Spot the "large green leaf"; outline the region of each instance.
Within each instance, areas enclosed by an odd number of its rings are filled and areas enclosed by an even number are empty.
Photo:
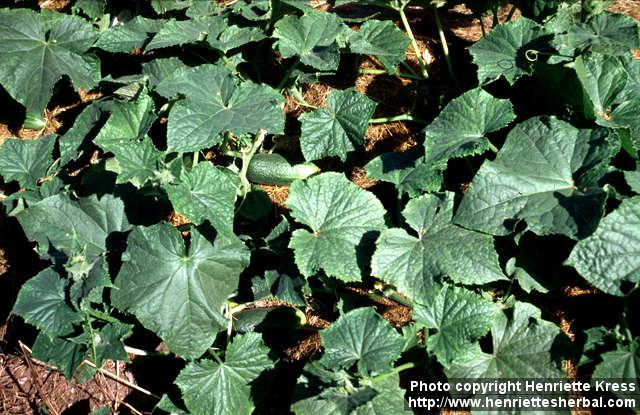
[[[349,36],[349,47],[351,52],[355,53],[375,56],[385,67],[389,72],[393,73],[399,63],[405,60],[407,48],[410,42],[409,38],[391,21],[369,20],[362,25],[359,31],[351,32]]]
[[[346,384],[344,380],[348,379],[343,372],[331,372],[322,367],[318,362],[312,361],[306,365],[298,380],[294,394],[294,402],[290,409],[297,415],[314,415],[320,413],[330,415],[383,415],[403,413],[404,401],[404,391],[399,385],[399,378],[397,374],[386,373],[381,376],[362,380],[357,388],[352,383]]]
[[[509,314],[501,313],[494,319],[491,329],[492,341],[492,352],[484,353],[476,342],[475,347],[468,348],[464,355],[456,359],[450,367],[445,371],[450,378],[508,379],[523,378],[559,378],[565,376],[559,368],[559,357],[552,354],[552,347],[560,333],[559,328],[552,323],[541,319],[541,311],[531,304],[517,302],[513,309],[509,309]]]
[[[640,196],[625,201],[615,210],[604,218],[593,235],[577,243],[566,263],[572,266],[586,279],[592,284],[607,293],[614,295],[623,295],[640,280]]]
[[[440,363],[446,367],[464,351],[468,344],[479,339],[489,331],[500,310],[498,305],[466,289],[445,285],[431,298],[423,304],[415,303],[413,310],[413,317],[419,323],[423,324],[428,328],[437,329],[436,333],[430,335],[426,340],[428,350],[436,355]]]
[[[122,143],[138,140],[142,140],[146,135],[156,118],[153,100],[144,91],[136,99],[129,101],[120,101],[116,100],[107,102],[102,104],[103,109],[110,112],[109,117],[96,136],[93,140],[95,144],[110,152],[118,153],[119,147]]]
[[[227,26],[216,36],[210,36],[206,38],[210,46],[223,52],[226,53],[231,50],[250,43],[260,41],[266,37],[261,29],[252,27],[242,27],[231,25],[232,26]]]
[[[374,101],[352,89],[342,91],[336,90],[331,92],[327,99],[327,107],[303,114],[298,118],[302,124],[300,142],[302,153],[307,161],[314,160],[329,156],[338,156],[341,160],[345,160],[348,153],[364,146],[364,136],[377,104]]]
[[[632,191],[638,194],[640,194],[640,170],[635,170],[637,171],[625,171],[624,174],[625,180],[630,187]]]
[[[404,217],[417,236],[412,236],[403,229],[393,228],[383,231],[377,241],[376,250],[372,259],[372,275],[396,285],[401,292],[417,300],[425,298],[441,277],[448,276],[458,282],[469,284],[481,284],[506,278],[501,271],[493,244],[493,237],[462,228],[451,223],[453,213],[454,193],[426,195],[410,200],[403,212]]]
[[[125,214],[123,201],[110,195],[106,195],[99,199],[95,196],[73,200],[65,194],[58,194],[44,199],[15,215],[28,239],[37,242],[37,250],[42,255],[49,255],[56,257],[61,254],[66,257],[81,256],[89,263],[94,262],[96,258],[108,251],[107,238],[113,232],[124,232],[130,229],[130,225]]]
[[[640,346],[637,339],[627,346],[621,347],[615,351],[606,352],[601,355],[602,362],[597,365],[592,375],[592,379],[609,380],[631,380],[636,382],[640,377]]]
[[[581,52],[587,49],[593,52],[603,53],[609,55],[619,55],[628,54],[631,49],[640,47],[638,23],[632,18],[623,14],[603,13],[589,18],[585,23],[578,22],[568,27],[563,33],[559,33],[554,37],[553,44],[561,55],[572,56],[576,51]]]
[[[217,36],[223,29],[225,25],[224,17],[219,16],[207,16],[198,18],[185,20],[179,20],[171,19],[164,24],[145,47],[146,50],[151,50],[192,43],[203,41],[210,35]]]
[[[587,107],[585,112],[593,117],[599,125],[614,128],[624,128],[629,129],[633,146],[637,152],[640,147],[640,112],[636,110],[640,104],[640,62],[628,56],[611,56],[592,53],[578,57],[575,63],[575,70],[590,101],[592,107]]]
[[[89,89],[96,85],[100,77],[99,64],[93,55],[84,54],[92,45],[96,38],[96,33],[91,24],[81,18],[48,11],[36,12],[25,9],[1,9],[0,14],[0,61],[0,82],[13,98],[25,106],[28,114],[40,117],[52,94],[54,85],[64,76],[69,77],[74,86]]]
[[[240,273],[249,263],[249,252],[239,240],[218,236],[213,244],[196,230],[191,230],[190,243],[186,246],[179,231],[164,223],[148,227],[136,227],[129,236],[124,262],[115,282],[116,288],[111,294],[113,303],[119,308],[133,313],[143,325],[157,333],[175,353],[191,358],[199,357],[212,343],[218,331],[227,325],[220,309],[229,295],[237,289]]]
[[[137,48],[142,49],[163,26],[167,24],[165,20],[157,19],[151,19],[140,16],[135,16],[134,18],[126,22],[118,24],[101,33],[94,46],[103,50],[111,52],[115,52],[128,53]]]
[[[206,219],[220,232],[228,236],[233,235],[234,206],[236,195],[236,188],[227,175],[219,168],[208,162],[203,162],[198,164],[189,171],[183,171],[178,182],[165,187],[170,200],[176,210],[197,224],[202,224]]]
[[[406,193],[411,197],[415,197],[425,192],[439,191],[443,183],[442,166],[435,166],[425,163],[424,148],[417,146],[402,152],[389,152],[376,157],[366,164],[364,168],[368,176],[374,179],[380,180],[394,184],[399,193]]]
[[[279,50],[283,57],[288,58],[294,56],[299,56],[301,62],[320,70],[337,70],[340,56],[337,40],[340,35],[346,36],[348,28],[335,13],[313,12],[300,17],[294,16],[286,16],[277,22],[272,36],[279,40],[273,45]]]
[[[465,227],[496,235],[505,235],[513,232],[521,221],[525,221],[528,229],[539,235],[561,234],[574,238],[586,236],[594,230],[603,213],[604,193],[596,184],[604,173],[608,162],[619,148],[606,129],[578,129],[553,117],[535,117],[518,124],[509,134],[506,141],[494,161],[486,161],[475,176],[456,213],[454,221]]]
[[[117,166],[114,167],[118,174],[116,183],[125,183],[129,182],[138,188],[143,186],[147,181],[154,180],[162,180],[164,172],[164,153],[158,150],[154,145],[150,138],[146,137],[141,141],[125,141],[117,145],[112,146],[110,151],[114,153]]]
[[[289,246],[295,252],[295,262],[303,275],[310,276],[323,269],[326,274],[347,281],[360,280],[369,255],[370,249],[377,232],[384,228],[384,208],[378,199],[372,194],[351,183],[344,175],[336,173],[324,173],[304,181],[295,181],[291,186],[286,203],[295,219],[310,228],[311,232],[305,229],[298,229],[293,232]]]
[[[82,321],[82,315],[76,311],[67,303],[65,290],[66,282],[51,268],[47,268],[26,282],[21,288],[13,308],[12,313],[20,316],[28,323],[37,327],[51,336],[61,336],[70,334],[73,330],[73,325]]]
[[[533,62],[527,58],[527,50],[543,50],[548,48],[547,43],[551,37],[542,26],[527,18],[519,18],[514,21],[499,25],[495,28],[485,37],[471,46],[469,51],[473,57],[473,61],[478,67],[478,79],[481,84],[485,84],[503,76],[511,85],[522,76],[533,74]]]
[[[604,353],[600,356],[603,361],[596,366],[592,376],[592,382],[603,381],[607,386],[619,385],[623,382],[627,384],[633,383],[637,388],[640,377],[640,338],[636,337],[630,344],[625,346],[619,345],[617,350]],[[637,389],[627,391],[621,390],[612,392],[618,397],[632,399],[635,404],[636,411],[640,409],[640,403],[637,399],[638,393]]]
[[[37,359],[53,365],[57,367],[67,379],[71,379],[76,369],[85,358],[88,351],[87,345],[77,343],[57,337],[51,337],[44,333],[40,333],[36,339],[32,347],[32,356]]]
[[[38,179],[47,175],[48,170],[54,161],[52,155],[56,136],[48,135],[35,140],[8,139],[0,148],[0,174],[6,182],[17,180],[21,187],[25,189],[35,189]]]
[[[341,316],[327,328],[320,331],[320,335],[325,350],[320,362],[330,369],[347,369],[356,364],[359,372],[364,376],[389,371],[394,361],[400,356],[404,343],[402,336],[385,320],[376,313],[372,308],[367,307],[353,310]]]
[[[160,83],[155,90],[160,94],[169,98],[180,95],[185,97],[176,102],[170,110],[167,135],[167,150],[180,152],[195,151],[220,143],[221,134],[227,131],[237,134],[250,133],[254,134],[263,129],[270,133],[282,133],[284,128],[283,98],[275,90],[268,86],[255,84],[249,81],[241,81],[224,66],[202,65],[197,67],[180,69]]]
[[[179,374],[175,382],[181,390],[187,408],[194,415],[207,415],[212,414],[227,415],[248,415],[252,413],[255,406],[255,398],[250,384],[265,371],[273,368],[274,363],[269,356],[269,350],[263,342],[259,333],[247,333],[241,335],[237,335],[229,345],[226,352],[224,362],[206,359],[188,364]]]
[[[106,109],[103,101],[95,101],[87,106],[76,118],[73,124],[58,140],[61,160],[61,166],[78,157],[78,155],[88,150],[93,150],[92,141],[98,133],[101,123],[107,119],[109,111]]]
[[[486,137],[487,133],[493,132],[505,127],[516,118],[509,100],[495,98],[480,88],[476,88],[465,93],[449,102],[434,121],[425,130],[425,150],[427,163],[443,163],[445,168],[448,159],[478,154],[488,150],[491,144]]]

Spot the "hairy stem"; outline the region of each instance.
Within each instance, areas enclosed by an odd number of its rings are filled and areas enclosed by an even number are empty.
[[[481,29],[482,34],[482,38],[486,36],[486,29],[483,20],[481,12],[480,14],[477,14],[476,17],[479,21]]]
[[[276,88],[277,90],[282,91],[288,82],[290,78],[293,73],[297,68],[300,63],[299,59],[296,59],[295,61],[289,68],[280,82]]]
[[[399,78],[405,78],[410,79],[421,80],[424,78],[411,74],[397,72],[393,74],[381,69],[361,68],[358,71],[359,74],[372,75],[391,75],[395,76]]]
[[[250,162],[253,157],[263,144],[266,134],[266,130],[260,130],[251,146],[246,148],[241,151],[242,157],[242,167],[239,174],[241,181],[242,185],[242,189],[243,199],[251,189],[251,185],[247,177],[247,173]]]
[[[410,114],[402,114],[395,116],[391,117],[373,118],[369,120],[369,124],[378,124],[391,122],[404,121],[410,121],[422,124],[428,124],[428,122]]]
[[[460,89],[460,85],[455,74],[452,62],[450,56],[449,50],[446,38],[443,27],[437,8],[433,7],[438,32],[443,52],[449,73],[452,79],[457,88]]]
[[[404,11],[407,4],[403,4],[398,10],[401,18],[402,23],[406,32],[409,37],[416,56],[417,61],[421,69],[422,75],[425,79],[429,79],[428,69],[422,57],[419,46],[411,28],[405,13]]]
[[[389,372],[384,373],[376,376],[372,378],[372,381],[379,381],[399,373],[405,370],[411,369],[416,367],[416,363],[414,362],[408,362],[401,365],[395,367]]]
[[[514,15],[516,10],[516,6],[514,5],[513,4],[506,18],[505,22],[510,22]]]

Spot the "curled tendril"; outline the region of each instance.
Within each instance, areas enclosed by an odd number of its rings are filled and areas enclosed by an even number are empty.
[[[533,62],[537,61],[539,56],[540,51],[533,49],[529,49],[525,51],[525,56],[528,61]]]

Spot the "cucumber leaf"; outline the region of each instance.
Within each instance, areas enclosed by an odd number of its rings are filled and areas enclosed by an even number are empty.
[[[630,344],[625,346],[619,345],[617,350],[604,353],[601,356],[602,362],[596,366],[592,376],[592,382],[600,380],[607,384],[611,384],[614,382],[622,382],[633,383],[637,387],[640,376],[640,338],[636,337]],[[629,391],[614,391],[613,394],[620,398],[631,398],[635,403],[635,410],[640,409],[640,404],[637,400],[637,389]]]
[[[49,169],[53,162],[53,151],[56,136],[48,135],[34,140],[8,139],[0,148],[0,173],[6,182],[16,180],[20,184],[21,188],[28,189],[35,189],[39,179],[47,175]]]
[[[112,302],[121,310],[133,313],[143,325],[157,333],[167,344],[172,351],[188,358],[197,358],[211,345],[218,331],[226,326],[226,320],[220,311],[228,296],[237,289],[240,274],[249,263],[249,252],[239,240],[226,238],[218,235],[212,244],[197,230],[191,230],[190,244],[186,246],[179,231],[164,223],[148,227],[136,227],[129,236],[123,264],[115,282],[117,288],[111,292]]]
[[[614,379],[619,380],[631,380],[635,382],[640,378],[640,346],[637,337],[630,345],[618,347],[618,350],[606,352],[601,355],[602,362],[597,365],[592,375],[592,379],[597,379],[610,380]]]
[[[505,127],[516,118],[510,101],[506,99],[497,99],[480,88],[476,88],[465,93],[449,102],[434,121],[425,130],[425,150],[427,163],[443,163],[446,169],[446,161],[451,158],[456,158],[479,154],[489,149],[490,143],[486,137],[487,133],[493,132]]]
[[[640,194],[640,170],[635,170],[637,171],[625,171],[624,174],[625,179],[628,185],[630,186],[631,190],[637,194]]]
[[[400,228],[392,228],[383,231],[376,242],[376,250],[372,259],[372,275],[396,285],[400,292],[418,301],[426,297],[443,276],[448,276],[458,282],[469,284],[481,284],[506,278],[500,268],[492,237],[462,228],[451,223],[453,213],[454,193],[426,195],[410,200],[403,212],[404,217],[417,236],[413,236]]]
[[[207,16],[198,18],[185,20],[179,20],[171,19],[165,23],[146,46],[144,50],[151,50],[175,46],[204,41],[209,35],[217,36],[223,29],[225,24],[224,19],[220,16]]]
[[[110,116],[92,141],[106,151],[117,153],[123,153],[119,147],[122,143],[131,141],[142,140],[148,132],[156,118],[153,100],[144,91],[136,99],[129,101],[123,101],[117,100],[106,102],[102,104],[103,109],[110,112]]]
[[[273,368],[274,363],[269,356],[269,349],[262,340],[260,334],[254,332],[237,335],[229,345],[226,351],[224,362],[205,359],[187,364],[177,377],[175,382],[182,392],[184,401],[188,410],[195,415],[219,414],[224,415],[248,415],[252,413],[255,406],[256,400],[250,384],[264,372]]]
[[[622,296],[640,280],[640,197],[624,200],[618,208],[604,218],[592,236],[578,242],[566,263],[572,266],[589,282],[603,291],[609,294]]]
[[[285,59],[297,55],[301,62],[316,69],[326,71],[337,70],[340,58],[339,46],[337,40],[341,35],[346,36],[348,28],[337,15],[323,12],[311,12],[300,17],[294,16],[286,16],[276,23],[273,35],[277,40],[274,45]]]
[[[462,288],[444,285],[435,295],[423,304],[416,303],[413,310],[413,317],[419,323],[423,324],[428,328],[437,329],[436,333],[430,335],[426,340],[428,351],[435,354],[439,362],[446,367],[462,353],[469,344],[480,339],[484,335],[488,333],[494,321],[500,312],[499,306],[471,291]]]
[[[509,314],[499,313],[492,323],[491,331],[493,348],[491,353],[486,353],[482,351],[477,343],[467,349],[465,354],[456,359],[449,368],[444,370],[450,378],[506,379],[525,378],[563,378],[564,374],[559,368],[559,356],[552,354],[552,347],[560,334],[559,328],[552,323],[541,319],[541,311],[531,304],[517,302],[513,309],[509,309]]]
[[[233,236],[234,207],[236,196],[236,187],[221,169],[208,162],[201,162],[189,171],[183,170],[177,183],[165,186],[169,199],[176,210],[198,225],[207,220],[215,227],[217,231],[228,236]]]
[[[319,413],[333,415],[361,415],[370,414],[379,415],[399,413],[404,406],[404,391],[399,385],[399,378],[397,374],[386,373],[378,378],[366,379],[357,387],[351,384],[347,386],[341,376],[346,376],[339,372],[329,372],[316,362],[311,362],[306,365],[299,379],[295,389],[294,402],[291,408],[297,415],[314,415]]]
[[[100,79],[100,66],[95,56],[86,53],[95,41],[97,35],[91,24],[79,17],[66,15],[50,11],[35,12],[27,9],[0,9],[0,36],[3,40],[0,44],[0,83],[16,101],[26,107],[27,115],[41,116],[52,95],[54,86],[63,76],[67,76],[74,86],[88,90],[94,87]]]
[[[481,85],[485,84],[503,77],[512,86],[520,77],[533,74],[533,62],[526,58],[527,50],[548,50],[548,42],[551,37],[542,26],[527,18],[519,18],[514,21],[499,25],[479,41],[469,47],[469,51],[473,57],[473,61],[478,67],[478,79]]]
[[[378,59],[390,73],[394,73],[398,64],[405,60],[407,48],[410,42],[409,38],[391,21],[369,20],[362,25],[359,31],[354,31],[349,34],[349,48],[351,52],[366,55],[371,55]]]
[[[320,334],[325,351],[320,361],[324,366],[330,369],[347,369],[357,363],[358,372],[363,376],[367,376],[386,372],[390,370],[393,363],[400,356],[404,343],[403,337],[385,320],[376,313],[372,308],[366,307],[353,310],[341,316],[330,326],[320,331]]]
[[[60,370],[67,379],[71,379],[76,369],[85,358],[88,351],[87,345],[56,337],[51,337],[44,333],[40,333],[36,339],[32,347],[32,356],[37,359],[46,362],[55,366]]]
[[[284,126],[283,99],[281,95],[269,86],[256,84],[249,81],[240,81],[224,66],[207,64],[192,68],[185,68],[176,71],[157,86],[155,91],[168,98],[185,96],[174,104],[169,114],[167,137],[167,150],[178,152],[198,151],[221,142],[221,134],[228,131],[238,134],[250,133],[254,134],[263,129],[270,133],[278,134],[283,132]]]
[[[305,160],[310,161],[330,156],[337,156],[344,161],[349,153],[364,146],[364,136],[376,107],[376,103],[364,95],[357,92],[353,89],[331,91],[327,99],[327,107],[319,109],[309,113],[302,114],[299,118],[302,125],[301,130],[300,144]]]
[[[35,326],[50,336],[64,336],[72,333],[73,325],[83,321],[82,315],[71,307],[67,302],[65,288],[67,283],[51,268],[47,268],[26,282],[21,288],[11,313],[21,316],[26,322]]]
[[[389,152],[376,157],[366,164],[364,167],[368,177],[394,184],[399,193],[406,193],[412,198],[417,196],[425,192],[439,191],[443,183],[442,170],[438,167],[429,165],[425,161],[424,150],[421,146],[417,146],[402,152]]]
[[[159,19],[151,19],[140,16],[135,16],[130,20],[116,25],[101,33],[100,36],[95,43],[94,47],[110,52],[121,53],[129,53],[136,49],[144,49],[156,33],[160,31],[167,21]]]
[[[92,263],[100,256],[106,253],[109,248],[106,240],[112,232],[127,232],[131,227],[126,216],[122,200],[110,195],[106,195],[99,199],[95,196],[73,200],[65,194],[56,194],[40,201],[21,211],[15,215],[22,227],[28,239],[37,243],[37,250],[41,256],[49,256],[64,261],[79,254],[88,263]]]
[[[562,234],[575,239],[590,234],[596,227],[603,213],[604,193],[597,183],[605,172],[608,162],[618,150],[619,145],[614,144],[609,131],[602,129],[578,129],[553,117],[534,117],[519,124],[512,129],[494,161],[485,161],[471,183],[461,202],[453,222],[468,228],[495,235],[506,235],[514,231],[521,221],[525,221],[528,229],[539,235]]]
[[[129,182],[139,188],[149,181],[162,180],[163,174],[166,174],[163,161],[164,157],[163,153],[156,149],[150,138],[146,137],[141,141],[126,141],[113,147],[111,151],[114,153],[117,164],[116,168],[118,175],[116,179],[117,184]]]
[[[626,15],[609,13],[605,12],[591,17],[586,23],[579,22],[572,25],[565,32],[554,37],[553,44],[561,55],[573,55],[576,50],[581,52],[585,50],[610,55],[619,55],[628,54],[631,49],[640,48],[640,43],[638,23],[632,18]]]
[[[288,198],[285,203],[291,210],[292,216],[299,222],[309,227],[311,232],[305,229],[297,229],[293,231],[289,246],[294,250],[295,262],[303,275],[308,277],[323,269],[326,274],[345,281],[356,281],[360,280],[378,230],[384,229],[384,208],[378,199],[372,194],[360,188],[348,180],[344,175],[330,172],[321,174],[304,181],[295,181],[291,186]]]
[[[636,110],[640,104],[640,62],[627,56],[610,56],[592,53],[576,58],[575,69],[577,74],[590,101],[592,107],[587,107],[585,112],[593,117],[597,124],[611,128],[624,128],[629,130],[631,143],[636,153],[640,147],[640,113]],[[631,155],[637,157],[635,153]]]

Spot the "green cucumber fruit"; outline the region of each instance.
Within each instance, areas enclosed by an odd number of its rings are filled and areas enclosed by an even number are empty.
[[[306,163],[291,165],[282,155],[274,153],[275,154],[257,154],[252,157],[247,170],[247,178],[254,183],[272,185],[287,185],[298,179],[305,179],[321,171],[314,163]]]
[[[27,129],[38,130],[44,128],[46,124],[46,120],[40,115],[32,114],[27,114],[25,120],[23,124],[23,127]]]

